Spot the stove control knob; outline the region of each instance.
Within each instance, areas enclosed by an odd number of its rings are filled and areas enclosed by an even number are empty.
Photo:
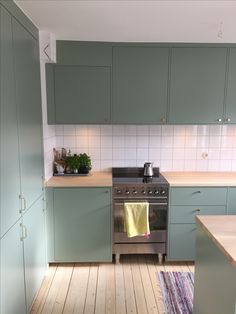
[[[166,193],[166,191],[165,190],[161,190],[160,193],[161,195],[165,195]]]
[[[116,194],[121,194],[123,192],[121,190],[117,189],[116,192]]]
[[[159,193],[158,189],[157,191],[156,189],[154,192],[155,195],[158,195]]]
[[[128,191],[127,189],[125,192],[126,195],[129,195],[130,193],[129,189]]]
[[[133,190],[133,194],[137,195],[136,194],[138,193],[137,190]]]
[[[144,195],[146,194],[146,191],[144,190],[143,189],[141,193]]]
[[[154,194],[153,193],[153,191],[149,190],[148,193],[150,195]]]

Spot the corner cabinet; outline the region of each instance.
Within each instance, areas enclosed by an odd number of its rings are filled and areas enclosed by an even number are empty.
[[[178,187],[170,189],[170,201],[168,225],[168,252],[167,257],[168,261],[182,261],[195,260],[195,250],[196,228],[195,215],[226,215],[227,195],[227,188],[215,187]]]
[[[111,195],[111,189],[103,187],[79,188],[47,188],[47,208],[49,255],[48,258],[50,262],[87,262],[112,261],[112,252]]]
[[[222,123],[224,111],[224,103],[226,79],[226,70],[227,48],[207,47],[177,47],[172,49],[171,66],[170,95],[170,109],[169,122],[177,124],[189,124],[193,123],[212,124]]]
[[[167,123],[167,92],[169,48],[153,47],[136,47],[122,46],[113,48],[113,91],[112,114],[112,122],[124,124],[131,123],[144,123],[148,124],[153,123]]]
[[[48,122],[51,124],[55,123],[57,124],[98,123],[103,124],[110,123],[111,87],[111,67],[107,66],[83,66],[75,65],[73,66],[46,64],[47,88],[48,110]]]

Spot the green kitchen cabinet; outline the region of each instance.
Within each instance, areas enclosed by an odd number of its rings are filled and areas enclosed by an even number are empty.
[[[112,114],[112,123],[131,124],[139,123],[144,124],[166,123],[167,119],[167,94],[168,72],[168,64],[169,48],[154,47],[136,47],[123,46],[119,47],[114,47],[113,54],[113,91]]]
[[[176,224],[171,224],[169,225],[168,234],[169,239],[168,244],[168,251],[167,253],[168,261],[191,261],[195,259],[195,247],[196,229],[196,225],[194,224],[183,224],[180,223]]]
[[[84,124],[82,123],[92,124],[96,123],[105,124],[110,123],[111,91],[111,66],[80,66],[76,65],[72,66],[46,64],[47,90],[48,112],[48,123],[51,124]]]
[[[46,239],[45,218],[45,214],[43,204],[43,199],[41,196],[23,216],[23,228],[25,229],[24,248],[24,255],[25,277],[26,298],[27,310],[29,313],[30,308],[43,279],[46,267]]]
[[[53,248],[54,262],[89,262],[112,261],[111,206],[111,188],[95,188],[53,188],[53,208],[48,210],[53,210],[53,221],[52,223],[54,231]]]
[[[228,187],[172,187],[170,190],[170,202],[168,220],[168,238],[167,261],[188,261],[195,260],[195,244],[196,230],[195,215],[226,215],[227,211],[227,203]]]
[[[43,160],[42,153],[42,121],[41,100],[40,79],[39,56],[39,50],[38,43],[24,27],[13,18],[12,24],[13,30],[13,40],[15,88],[16,92],[15,96],[17,105],[19,142],[20,169],[21,171],[21,196],[22,196],[25,208],[29,208],[32,204],[42,193]]]
[[[170,88],[170,111],[169,122],[175,124],[211,124],[222,123],[223,119],[225,88],[227,48],[219,47],[176,47],[172,49]]]
[[[231,187],[228,189],[228,193],[227,210],[227,214],[230,215],[236,215],[236,187]]]
[[[236,123],[236,72],[236,48],[229,48],[229,57],[228,76],[228,80],[226,98],[226,107],[224,123]]]
[[[24,272],[23,249],[23,245],[21,239],[21,229],[20,222],[18,222],[5,234],[1,240],[1,299],[1,303],[0,313],[5,314],[26,314],[25,294],[24,283]]]
[[[0,90],[0,117],[1,121],[0,126],[0,154],[1,172],[0,187],[1,219],[1,234],[1,238],[20,217],[19,206],[20,182],[19,156],[18,149],[17,109],[14,92],[14,80],[13,56],[12,41],[12,20],[11,16],[4,8],[0,6],[0,67],[1,71]]]

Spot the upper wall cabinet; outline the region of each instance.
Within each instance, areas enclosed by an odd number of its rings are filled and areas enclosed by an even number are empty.
[[[227,123],[236,123],[236,48],[230,48],[229,51],[229,64],[228,77],[228,81],[226,99],[226,109],[224,122]]]
[[[141,123],[145,124],[154,123],[166,123],[167,115],[167,92],[168,70],[168,48],[150,47],[128,47],[123,46],[119,47],[115,47],[113,53],[113,94],[112,117],[112,122],[125,124],[128,123]]]
[[[57,41],[57,64],[46,64],[48,119],[49,124],[79,124],[87,123],[94,124],[98,123],[103,124],[110,123],[111,91],[111,77],[112,55],[112,46],[104,43],[96,43],[69,41]]]
[[[169,122],[178,124],[197,123],[209,124],[217,123],[221,123],[223,120],[224,96],[225,90],[226,64],[227,48],[193,47],[177,47],[172,49],[171,75],[170,92],[170,113]]]
[[[110,123],[110,96],[111,68],[107,66],[78,66],[54,65],[48,64],[46,69],[47,77],[47,87],[50,89],[47,91],[48,105],[48,119],[49,123],[65,124],[88,123]],[[49,84],[53,86],[55,88],[49,88]],[[53,92],[53,96],[49,94]]]

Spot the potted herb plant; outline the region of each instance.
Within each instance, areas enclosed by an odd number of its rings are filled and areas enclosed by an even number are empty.
[[[78,157],[79,167],[79,173],[84,174],[88,174],[89,172],[92,168],[91,160],[90,156],[89,156],[85,153],[81,154],[80,153]]]
[[[72,156],[67,156],[65,160],[66,169],[67,173],[78,173],[78,170],[80,166],[79,160],[79,156],[75,154]]]

